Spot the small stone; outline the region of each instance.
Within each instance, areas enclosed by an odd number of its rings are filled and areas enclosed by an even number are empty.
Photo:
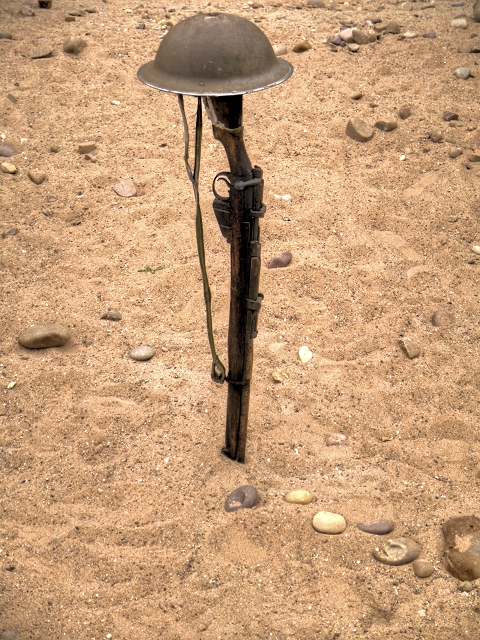
[[[296,504],[307,505],[312,503],[314,499],[314,495],[309,492],[305,490],[293,490],[286,494],[285,499],[286,502]]]
[[[88,154],[92,152],[96,149],[96,144],[92,142],[90,143],[85,143],[79,144],[78,148],[78,152],[81,154]]]
[[[480,22],[480,0],[476,0],[476,1],[473,6],[473,17],[476,22]]]
[[[73,16],[71,16],[67,14],[64,19],[66,23],[67,22],[73,22],[77,19]]]
[[[403,34],[404,39],[414,39],[418,37],[418,35],[416,32],[412,32],[408,31]]]
[[[64,42],[63,47],[63,51],[69,54],[76,55],[82,52],[87,46],[87,42],[81,38],[75,37],[68,37]]]
[[[480,246],[476,245],[472,247],[472,251],[477,255],[480,255]]]
[[[382,131],[386,132],[391,131],[397,128],[398,124],[395,120],[390,120],[386,121],[379,121],[375,123],[375,127]]]
[[[48,195],[47,198],[47,202],[52,203],[52,202],[56,202],[58,200],[57,196],[53,195]]]
[[[361,142],[366,142],[372,139],[374,135],[374,130],[368,125],[364,122],[358,118],[353,118],[348,121],[346,129],[346,135],[356,141]]]
[[[118,195],[122,197],[132,197],[136,196],[137,192],[135,185],[131,178],[126,178],[119,183],[112,187],[115,192]]]
[[[320,511],[314,517],[312,523],[314,529],[318,532],[333,535],[340,534],[344,532],[346,528],[346,522],[343,516],[330,512]]]
[[[291,263],[292,259],[292,253],[288,251],[278,254],[270,259],[266,267],[270,269],[283,268],[287,267]]]
[[[251,508],[255,507],[258,502],[258,495],[256,489],[250,485],[246,485],[238,488],[229,495],[225,503],[225,511],[230,512],[234,512],[240,509]]]
[[[373,33],[370,33],[369,36],[369,42],[372,43],[376,43],[377,41],[377,35]]]
[[[386,535],[392,532],[394,528],[394,524],[386,520],[382,519],[377,522],[370,525],[367,525],[363,523],[358,523],[357,528],[363,532],[376,535]]]
[[[25,4],[21,6],[20,12],[22,15],[31,17],[35,16],[35,14],[32,8],[29,6]]]
[[[5,157],[7,158],[12,157],[19,154],[17,153],[19,153],[14,146],[8,143],[4,142],[0,143],[0,157]]]
[[[449,154],[450,158],[454,159],[462,155],[463,151],[461,148],[454,147],[449,150]]]
[[[38,170],[29,170],[28,172],[28,176],[31,180],[33,182],[37,185],[41,185],[45,180],[47,176],[45,172]]]
[[[401,161],[405,161],[406,159],[406,155],[402,154],[399,159]]]
[[[435,39],[437,37],[436,32],[432,32],[434,31],[426,33],[421,36],[428,39]]]
[[[91,7],[86,9],[87,13],[92,14],[99,12],[97,11],[99,10],[95,7]]]
[[[47,46],[39,46],[34,49],[34,50],[31,55],[31,59],[39,59],[51,57],[53,53],[53,49]]]
[[[352,43],[348,44],[348,50],[351,52],[355,53],[359,51],[359,45],[355,43]]]
[[[298,354],[300,359],[302,363],[306,363],[312,359],[313,355],[308,346],[302,346],[299,350]]]
[[[478,150],[475,151],[468,154],[468,161],[473,163],[480,162],[480,151]]]
[[[367,33],[361,30],[357,29],[354,28],[352,31],[353,39],[356,44],[360,45],[364,45],[369,44],[369,37]]]
[[[122,103],[120,101],[116,100],[112,100],[111,103],[113,105],[118,106]]]
[[[351,99],[354,100],[359,100],[363,97],[363,93],[360,91],[354,91],[350,96]]]
[[[457,53],[465,54],[472,53],[472,47],[473,45],[469,43],[464,43],[459,45],[457,51],[459,52]]]
[[[84,17],[86,14],[86,12],[82,10],[75,8],[67,8],[66,11],[68,15],[76,17]]]
[[[338,433],[331,433],[333,434],[328,434],[325,439],[325,443],[327,447],[335,446],[339,446],[345,444],[346,440],[346,436],[342,434]]]
[[[403,120],[404,120],[410,117],[411,113],[411,111],[409,107],[401,107],[399,111],[399,117]]]
[[[118,321],[122,320],[122,314],[118,311],[112,309],[108,309],[106,313],[101,316],[101,319],[118,322]]]
[[[450,574],[456,578],[463,581],[472,581],[480,578],[480,518],[472,515],[452,518],[445,522],[443,526],[443,531],[445,539],[445,565]]]
[[[276,56],[282,56],[287,54],[287,49],[285,45],[283,44],[278,44],[273,46],[273,49]]]
[[[130,358],[136,361],[147,361],[151,359],[155,355],[155,351],[153,348],[146,346],[141,346],[133,349],[129,354]]]
[[[47,323],[49,324],[37,325],[27,328],[18,336],[18,340],[21,345],[27,348],[36,349],[63,346],[70,338],[70,334],[67,328],[60,325]]]
[[[451,26],[452,28],[456,28],[467,29],[468,26],[466,18],[462,17],[460,18],[456,18],[451,21]]]
[[[324,0],[308,0],[307,3],[307,5],[312,7],[313,8],[325,8],[325,5]]]
[[[60,150],[60,146],[55,144],[54,144],[50,146],[49,150],[53,153],[58,153]]]
[[[306,40],[302,40],[293,46],[292,51],[296,53],[299,53],[307,51],[311,49],[312,49],[312,45]]]
[[[455,70],[453,74],[457,79],[467,80],[470,76],[470,69],[465,67],[463,67]]]
[[[439,143],[443,142],[444,138],[442,134],[438,132],[434,132],[430,134],[430,140],[435,143]]]
[[[4,173],[10,174],[14,174],[18,171],[17,170],[16,166],[10,163],[6,162],[5,162],[0,165],[0,170]]]
[[[407,564],[417,559],[421,552],[421,546],[413,540],[408,538],[398,538],[396,539],[389,539],[382,548],[378,548],[373,551],[373,555],[378,561],[391,566],[397,566]]]
[[[353,43],[354,41],[353,34],[353,30],[350,28],[346,28],[342,30],[341,29],[339,36],[341,40],[347,43]]]
[[[409,359],[413,359],[419,356],[421,352],[420,348],[412,342],[412,340],[408,338],[404,338],[400,341],[400,345],[405,353]]]
[[[12,39],[12,34],[8,32],[4,31],[0,31],[0,39]]]
[[[467,126],[467,131],[471,132],[472,131],[476,130],[477,128],[477,126],[475,125],[471,125],[471,124]]]
[[[0,640],[18,640],[19,636],[19,630],[16,628],[9,628],[11,629],[4,630],[0,635]]]
[[[146,26],[144,22],[139,23],[136,27],[136,29],[141,30],[145,30]]]
[[[431,576],[434,572],[434,567],[431,563],[427,561],[415,560],[412,564],[413,571],[417,577],[422,578],[426,578]]]
[[[459,583],[457,588],[459,592],[464,593],[469,593],[475,589],[476,587],[475,583],[470,581],[464,581]]]
[[[446,110],[448,111],[444,111],[443,115],[443,119],[448,122],[453,121],[458,121],[459,117],[459,113],[453,112]]]
[[[2,233],[2,237],[3,239],[17,235],[19,232],[18,228],[14,227],[10,227],[12,228],[9,228]]]
[[[441,310],[437,310],[433,315],[431,319],[432,325],[436,327],[442,327],[447,326],[453,323],[453,317],[447,312]]]
[[[273,380],[278,383],[282,383],[287,381],[285,380],[288,380],[288,375],[280,369],[279,370],[278,368],[273,371],[271,375]]]
[[[394,34],[399,34],[400,32],[400,27],[396,21],[390,21],[386,26],[385,30],[387,33]]]

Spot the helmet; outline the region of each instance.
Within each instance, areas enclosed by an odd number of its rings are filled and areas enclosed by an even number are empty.
[[[292,65],[284,59],[277,58],[267,37],[255,24],[239,16],[219,13],[199,14],[177,23],[166,35],[159,46],[155,60],[144,65],[137,71],[138,78],[145,84],[164,91],[187,95],[204,96],[223,96],[243,94],[261,90],[277,85],[289,78],[293,71]]]

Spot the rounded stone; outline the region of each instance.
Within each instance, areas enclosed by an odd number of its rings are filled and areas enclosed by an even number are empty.
[[[155,354],[154,349],[148,346],[140,346],[133,349],[129,354],[132,359],[136,361],[147,361],[151,359]]]
[[[456,78],[464,80],[468,79],[470,76],[470,69],[465,67],[461,67],[461,68],[456,69],[453,74]]]
[[[103,320],[107,320],[117,322],[121,320],[122,320],[122,315],[119,311],[111,309],[107,309],[109,310],[101,316],[102,321]]]
[[[434,566],[430,562],[426,561],[419,560],[415,560],[412,565],[413,570],[416,576],[420,578],[426,578],[431,576],[434,572]]]
[[[391,532],[394,528],[394,524],[386,520],[382,519],[377,522],[370,525],[366,525],[365,523],[358,523],[357,528],[363,532],[372,534],[377,535],[385,535]]]
[[[307,505],[313,502],[314,498],[313,494],[305,490],[293,490],[286,494],[285,499],[286,502],[296,504]]]
[[[32,182],[33,182],[37,185],[40,185],[45,181],[46,177],[46,173],[42,171],[36,170],[30,170],[29,172],[28,170],[28,175]]]
[[[331,433],[333,434],[328,434],[325,439],[325,444],[329,447],[333,446],[337,446],[345,444],[346,440],[346,436],[342,434],[338,433]]]
[[[480,255],[480,246],[476,245],[472,247],[472,250],[475,254]]]
[[[455,159],[460,156],[463,152],[464,151],[460,148],[454,147],[449,150],[449,157],[453,159]]]
[[[255,488],[250,485],[245,485],[234,490],[228,497],[225,503],[225,510],[228,512],[233,512],[242,509],[255,507],[258,502],[258,494]]]
[[[464,593],[469,593],[475,589],[476,587],[475,583],[470,581],[464,581],[459,583],[457,588],[459,592]]]
[[[384,564],[392,566],[398,566],[407,564],[417,559],[421,552],[421,546],[413,540],[408,538],[399,538],[395,539],[389,539],[382,548],[378,548],[373,551],[373,554],[376,559]]]
[[[358,118],[353,118],[348,121],[346,129],[346,135],[358,142],[365,142],[370,141],[374,134],[374,130],[367,124]]]
[[[0,165],[0,170],[4,173],[11,174],[15,174],[17,171],[17,167],[11,163],[5,162]]]
[[[83,51],[83,49],[87,47],[87,42],[81,38],[75,37],[68,37],[65,41],[63,47],[63,51],[68,54],[77,55]]]
[[[267,268],[272,269],[280,268],[284,268],[288,266],[291,262],[292,258],[292,254],[290,251],[286,251],[276,255],[272,258],[270,260],[267,265]]]
[[[448,326],[453,323],[453,318],[450,314],[446,312],[441,310],[437,310],[433,315],[431,321],[433,326],[438,327]]]
[[[322,533],[334,535],[343,533],[347,527],[346,522],[343,516],[331,512],[321,511],[314,516],[312,523],[314,529],[319,532]]]
[[[49,324],[35,325],[24,330],[18,337],[18,342],[24,347],[32,349],[37,349],[62,346],[71,338],[70,333],[67,328],[57,324]]]
[[[407,119],[411,115],[411,111],[409,107],[401,107],[399,111],[399,117],[403,120]]]
[[[456,578],[463,581],[472,581],[480,578],[480,518],[473,516],[463,516],[452,518],[446,521],[443,526],[443,531],[445,539],[445,554],[444,561],[448,572]]]
[[[386,132],[391,131],[397,128],[397,122],[394,120],[389,120],[385,121],[379,121],[375,123],[375,127],[382,131]]]

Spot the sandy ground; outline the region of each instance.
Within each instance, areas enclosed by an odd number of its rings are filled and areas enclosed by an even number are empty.
[[[286,84],[245,98],[246,143],[252,161],[264,168],[267,211],[262,227],[264,264],[279,251],[291,250],[293,262],[286,270],[262,270],[261,290],[265,295],[255,347],[254,380],[246,464],[240,465],[222,457],[226,388],[212,384],[201,283],[195,245],[193,196],[183,166],[182,128],[176,97],[147,88],[136,79],[136,69],[155,55],[166,10],[158,3],[139,10],[121,0],[96,3],[98,11],[65,23],[67,0],[54,0],[51,11],[34,8],[35,17],[20,16],[18,1],[1,0],[0,28],[13,33],[14,41],[0,40],[0,130],[19,150],[16,175],[0,174],[1,231],[15,225],[19,235],[0,239],[1,325],[1,409],[0,631],[18,629],[18,640],[183,639],[451,639],[479,637],[480,603],[478,592],[458,593],[458,582],[444,569],[442,524],[450,517],[479,513],[479,259],[470,249],[479,243],[479,164],[467,164],[468,150],[480,147],[477,57],[456,51],[480,26],[471,20],[472,3],[457,9],[442,0],[426,11],[419,3],[377,5],[353,2],[316,10],[278,2],[255,10],[243,3],[223,2],[219,8],[256,20],[273,43],[291,47],[304,37],[314,46],[309,52],[286,54],[296,71]],[[210,183],[228,165],[206,121],[201,186],[218,351],[226,358],[229,282],[229,250],[212,216]],[[379,538],[358,531],[356,524],[392,519],[396,535],[413,537],[436,568],[432,578],[418,579],[410,567],[387,567],[371,557]],[[397,20],[404,31],[436,32],[437,39],[385,37],[355,53],[330,51],[329,42],[342,24],[361,25],[370,17]],[[73,338],[63,347],[36,351],[20,347],[16,338],[26,326],[55,321],[69,328]],[[362,145],[345,136],[346,122],[356,116],[371,124],[394,116],[400,125]],[[243,484],[254,484],[261,498],[257,509],[226,513],[223,505],[230,491]],[[310,523],[320,509],[343,514],[349,526],[339,537],[318,534]],[[309,506],[288,505],[282,496],[291,489],[310,489],[318,499]],[[89,44],[79,56],[66,55],[61,48],[68,35],[82,36]],[[138,187],[137,198],[117,197],[111,187],[129,175]],[[155,357],[147,363],[132,362],[127,353],[142,343],[156,348]],[[452,143],[431,143],[430,132],[439,132],[466,151],[454,161],[447,155]],[[422,348],[420,357],[409,361],[398,345],[407,336]],[[437,309],[450,312],[455,322],[443,328],[432,327],[431,316]],[[84,140],[97,143],[96,162],[87,161],[76,149]],[[39,43],[53,47],[54,57],[32,61],[30,54]],[[333,432],[346,435],[345,445],[327,447],[324,438]],[[48,179],[37,187],[26,174],[31,169],[45,170]],[[206,7],[195,3],[172,14],[176,21]],[[99,319],[109,307],[124,314],[118,324]],[[450,20],[465,11],[469,28],[452,30]],[[467,65],[477,77],[457,81],[452,71]],[[314,357],[305,365],[297,358],[300,346],[309,345]],[[441,118],[445,109],[459,112],[455,128]],[[277,367],[289,376],[285,383],[274,383],[270,375]],[[403,122],[396,114],[401,106],[410,106],[412,116]],[[354,102],[349,94],[360,89],[364,98]],[[291,203],[274,197],[291,194]]]

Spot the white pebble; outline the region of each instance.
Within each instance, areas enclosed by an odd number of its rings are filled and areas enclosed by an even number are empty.
[[[399,159],[401,160],[399,161],[405,161],[406,159],[406,155],[401,155]]]
[[[300,359],[302,363],[306,363],[310,360],[312,359],[313,355],[308,346],[302,346],[299,350],[298,354]]]
[[[480,246],[477,245],[472,247],[472,250],[475,254],[480,255]]]

